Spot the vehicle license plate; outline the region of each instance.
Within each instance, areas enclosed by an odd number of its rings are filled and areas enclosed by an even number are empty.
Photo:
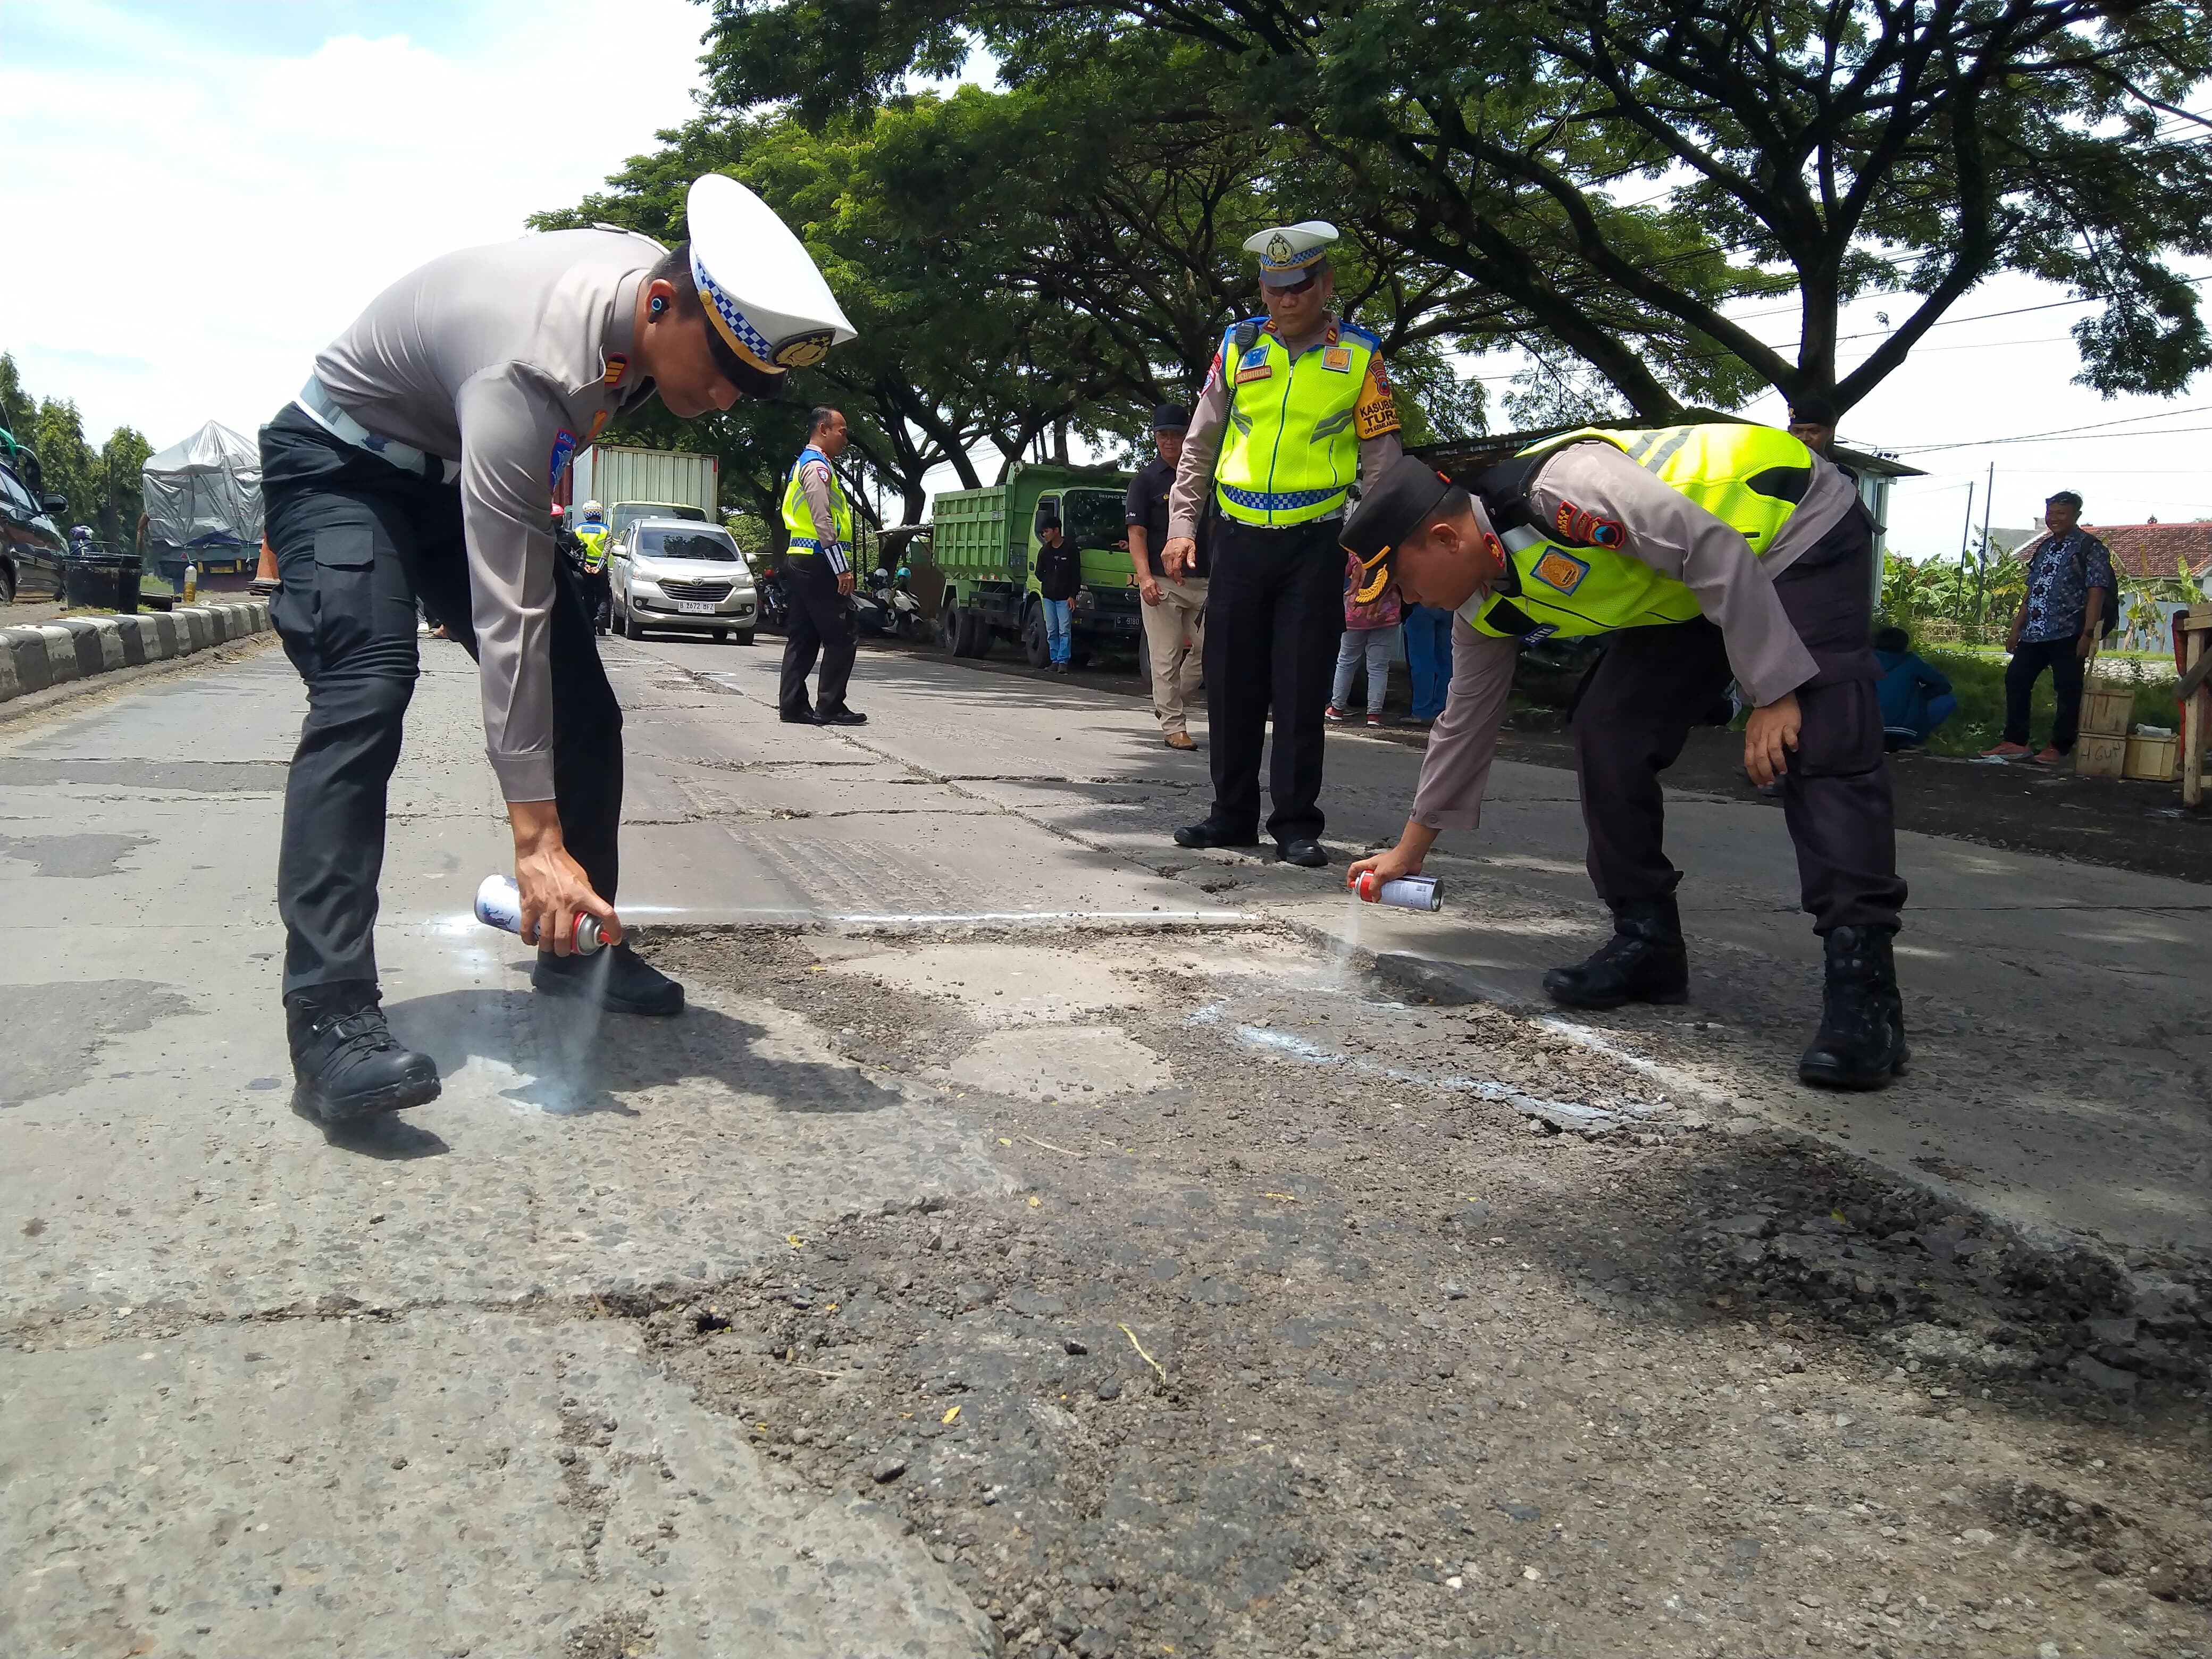
[[[713,614],[717,608],[714,602],[701,600],[678,600],[678,608],[682,614]]]

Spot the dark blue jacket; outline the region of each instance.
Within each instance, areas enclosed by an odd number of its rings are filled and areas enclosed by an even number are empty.
[[[1947,677],[1914,653],[1877,650],[1875,655],[1882,672],[1878,691],[1884,727],[1918,731],[1926,721],[1928,700],[1950,693],[1953,688]]]

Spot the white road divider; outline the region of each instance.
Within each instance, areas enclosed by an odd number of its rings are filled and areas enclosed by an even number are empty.
[[[0,702],[123,668],[179,658],[266,631],[271,626],[267,602],[252,599],[172,609],[167,612],[67,617],[33,625],[0,628]]]

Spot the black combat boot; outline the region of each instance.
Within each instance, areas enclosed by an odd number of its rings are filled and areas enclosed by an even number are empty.
[[[1856,1090],[1879,1089],[1904,1067],[1909,1057],[1903,1026],[1901,999],[1895,980],[1893,955],[1893,929],[1863,927],[1837,927],[1826,936],[1824,1016],[1818,1033],[1799,1063],[1800,1079],[1808,1084]]]
[[[684,1011],[684,987],[641,960],[626,942],[591,955],[559,956],[541,951],[532,975],[533,988],[549,995],[597,1000],[604,1009],[614,1012],[647,1016],[674,1016]]]
[[[1687,1000],[1687,964],[1676,901],[1672,895],[1659,899],[1625,902],[1613,907],[1615,933],[1581,965],[1552,969],[1544,976],[1543,989],[1557,1002],[1577,1008],[1610,1009],[1633,1001],[1678,1004]]]
[[[422,1104],[439,1097],[442,1086],[432,1058],[407,1049],[390,1033],[374,981],[349,981],[329,983],[288,994],[285,1002],[289,1043],[300,1097],[325,1123],[334,1124]]]

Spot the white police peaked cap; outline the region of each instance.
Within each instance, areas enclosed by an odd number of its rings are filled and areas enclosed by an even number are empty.
[[[819,362],[833,345],[854,339],[856,333],[808,252],[794,234],[757,194],[726,175],[710,173],[696,179],[688,191],[686,208],[692,274],[711,323],[739,357],[762,371],[775,374]]]
[[[1265,229],[1245,240],[1243,250],[1258,255],[1261,282],[1271,287],[1289,286],[1303,279],[1304,273],[1324,258],[1328,245],[1338,240],[1338,229],[1328,222],[1316,220]]]

